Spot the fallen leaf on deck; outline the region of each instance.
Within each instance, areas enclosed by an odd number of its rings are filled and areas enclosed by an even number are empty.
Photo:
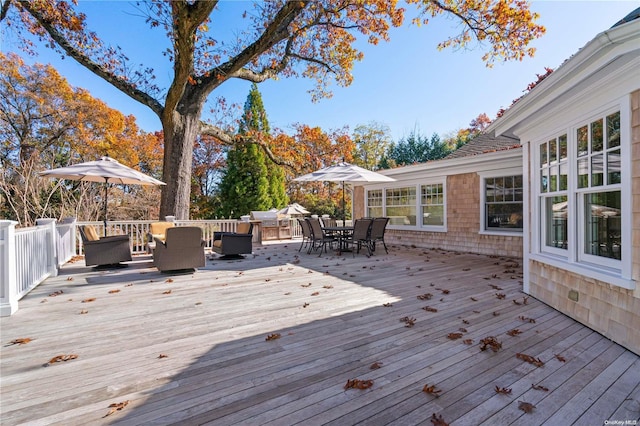
[[[452,340],[456,340],[464,336],[463,335],[462,333],[457,333],[457,332],[455,333],[449,333],[447,336],[447,338]]]
[[[414,324],[415,326],[416,319],[411,317],[406,316],[406,317],[401,318],[400,321],[405,323],[405,327],[411,328]]]
[[[173,279],[169,278],[166,280],[165,279],[165,283],[173,283],[174,281]]]
[[[372,370],[381,368],[383,364],[382,362],[373,362],[375,363],[371,364],[370,369],[372,369]]]
[[[69,281],[73,281],[73,277],[69,277],[65,280]]]
[[[275,333],[268,335],[265,340],[268,341],[279,339],[281,336],[282,335],[278,333]]]
[[[26,344],[32,341],[32,339],[30,338],[18,338],[9,342],[6,346],[17,345],[21,345]]]
[[[433,413],[431,419],[430,419],[432,424],[435,426],[449,426],[449,424],[443,419],[442,415],[438,415],[437,417],[435,413]]]
[[[511,388],[507,388],[495,386],[495,392],[499,394],[510,394],[512,393],[512,389]]]
[[[520,316],[517,318],[523,321],[523,322],[536,323],[535,319],[526,317],[524,316]]]
[[[539,385],[532,384],[531,387],[535,390],[539,390],[547,392],[550,390],[547,387]]]
[[[459,330],[460,332],[464,333],[468,332],[466,328],[460,327]]]
[[[59,291],[56,291],[48,295],[50,297],[55,297],[61,294],[63,294],[63,291],[61,290],[57,290]]]
[[[115,290],[111,290],[107,293],[112,294],[119,293],[120,291],[120,289],[113,289]]]
[[[349,379],[351,380],[348,380],[344,387],[345,390],[352,389],[363,389],[361,390],[367,389],[373,386],[373,380],[372,380],[371,380]]]
[[[471,323],[467,320],[462,320],[463,323],[467,325],[468,325]]]
[[[78,358],[78,355],[74,354],[64,355],[58,355],[52,358],[48,361],[48,364],[53,364],[57,362],[64,362]]]
[[[469,298],[473,301],[477,301],[479,300],[473,297],[471,297]]]
[[[310,287],[312,284],[313,283],[307,283],[309,284],[305,284],[301,285],[301,287],[306,288]]]
[[[495,294],[497,298],[501,300],[506,298],[506,294],[502,293],[497,293]]]
[[[467,345],[472,345],[473,343],[473,339],[466,339],[462,341],[464,342],[463,343]]]
[[[167,290],[162,293],[163,294],[167,295],[172,293],[172,290]]]
[[[490,287],[494,289],[499,291],[504,289],[502,289],[502,288],[496,285],[490,285]]]
[[[80,314],[87,314],[88,312],[88,310],[84,309],[80,311]]]
[[[126,407],[129,403],[129,400],[117,403],[113,403],[109,405],[110,410],[109,411],[103,418],[111,415],[118,411],[120,411]]]
[[[491,314],[493,314],[493,316],[498,316],[501,314],[499,312],[495,311]]]
[[[494,352],[498,351],[502,348],[502,344],[495,337],[491,336],[488,336],[480,340],[481,346],[480,351],[484,351],[489,348]]]
[[[434,296],[430,293],[425,293],[427,294],[419,295],[416,297],[420,300],[429,300]]]
[[[526,354],[520,353],[516,353],[517,358],[536,366],[537,367],[541,367],[545,364],[544,363],[540,358],[536,358],[532,356]]]
[[[443,391],[439,389],[437,389],[436,385],[430,385],[426,384],[423,388],[422,391],[428,394],[430,394],[436,397],[439,397],[439,395]]]
[[[519,329],[513,329],[506,332],[506,334],[510,336],[515,336],[522,333]]]
[[[96,300],[96,298],[90,298],[82,300],[82,303],[88,303],[92,302]]]
[[[420,308],[428,312],[436,312],[439,311],[435,308],[429,307],[430,306],[426,306],[422,308]]]
[[[309,303],[304,302],[306,303],[303,304],[303,308],[305,308],[309,306]]]
[[[566,360],[563,356],[556,354],[555,355],[556,359],[561,362],[566,362]]]
[[[532,413],[533,409],[536,408],[533,404],[527,402],[521,401],[519,401],[518,408],[526,413]]]
[[[323,288],[326,289],[331,289],[334,287],[331,285],[324,285]]]
[[[320,293],[316,291],[317,292],[312,293],[311,296],[318,296]]]
[[[390,303],[385,303],[381,306],[386,307],[391,307],[394,306]]]
[[[168,355],[164,354],[159,354],[158,359],[168,358]]]

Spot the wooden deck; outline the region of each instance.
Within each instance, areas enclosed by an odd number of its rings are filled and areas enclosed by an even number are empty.
[[[95,271],[79,263],[67,265],[58,277],[50,278],[20,302],[20,310],[11,317],[1,319],[1,425],[30,424],[88,425],[109,424],[328,425],[403,425],[430,424],[433,415],[453,425],[602,425],[606,420],[637,421],[640,417],[640,357],[521,292],[521,266],[517,260],[396,246],[386,255],[378,250],[373,257],[299,255],[297,241],[256,247],[254,255],[240,261],[208,260],[206,268],[187,275],[162,275],[143,257],[123,270]],[[480,350],[480,340],[493,335],[503,346],[498,352]],[[344,389],[349,379],[373,380],[370,389]],[[52,357],[74,354],[78,358],[45,366]],[[515,356],[521,352],[545,363],[538,367]],[[529,414],[518,407],[522,401],[535,406]],[[33,341],[16,346],[7,343],[22,337]],[[436,395],[423,392],[424,385],[435,386]],[[108,406],[115,403],[127,403],[120,411]],[[461,338],[450,340],[449,333],[461,333]],[[496,387],[510,390],[507,394],[496,393]],[[429,292],[431,300],[418,299]],[[275,332],[282,337],[267,340]]]

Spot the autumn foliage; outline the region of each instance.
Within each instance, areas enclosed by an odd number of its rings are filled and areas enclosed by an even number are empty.
[[[238,2],[195,1],[150,1],[137,3],[138,12],[153,32],[159,30],[166,34],[169,48],[162,52],[168,63],[157,74],[172,75],[166,90],[157,86],[156,71],[147,64],[134,65],[120,47],[110,45],[107,40],[87,27],[87,19],[74,2],[53,0],[8,0],[2,3],[0,19],[19,33],[35,35],[40,43],[70,57],[117,89],[151,109],[162,122],[164,138],[163,180],[169,184],[163,188],[160,216],[172,214],[186,220],[189,211],[193,146],[199,134],[208,134],[228,144],[243,143],[243,139],[216,123],[204,123],[200,120],[208,96],[229,79],[238,79],[259,83],[275,77],[305,77],[314,83],[310,91],[313,101],[330,95],[331,84],[346,86],[352,82],[354,63],[364,58],[356,42],[361,38],[374,45],[389,39],[391,28],[400,26],[408,16],[413,24],[424,25],[437,16],[453,17],[461,23],[461,31],[441,42],[439,48],[467,48],[475,42],[488,47],[482,59],[490,66],[497,60],[520,60],[535,53],[529,42],[543,34],[544,28],[534,22],[539,16],[529,10],[528,2],[521,0],[410,0],[401,4],[396,0],[345,0],[252,2],[252,9],[241,11],[242,28],[228,32],[234,35],[226,40],[223,31],[217,31],[221,9],[238,8]],[[24,48],[33,52],[38,48],[29,37],[24,37]],[[252,140],[266,149],[268,144]]]

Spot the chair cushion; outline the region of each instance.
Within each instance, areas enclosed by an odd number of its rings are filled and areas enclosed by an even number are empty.
[[[213,246],[216,247],[221,247],[222,245],[222,240],[216,240],[213,242]]]
[[[176,225],[172,222],[157,222],[150,224],[150,233],[155,236],[160,236],[163,240],[166,233],[166,230],[175,226]]]
[[[84,233],[88,241],[96,241],[100,239],[100,238],[94,226],[89,225],[85,225],[84,228]]]
[[[251,223],[247,222],[242,222],[237,225],[237,227],[236,232],[240,234],[246,234],[248,233],[251,226]]]

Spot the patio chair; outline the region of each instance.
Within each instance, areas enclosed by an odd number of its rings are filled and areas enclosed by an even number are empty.
[[[171,227],[166,230],[166,238],[164,242],[159,238],[154,239],[156,246],[153,253],[153,257],[154,265],[162,272],[167,271],[193,269],[205,266],[205,258],[204,249],[205,243],[202,237],[202,228],[186,226],[184,227]]]
[[[170,222],[162,221],[160,222],[155,222],[150,224],[149,232],[147,235],[147,252],[151,254],[155,246],[155,239],[157,238],[164,242],[166,237],[166,231],[167,229],[175,227],[175,222]]]
[[[353,256],[355,257],[356,249],[359,254],[360,249],[363,245],[367,247],[368,255],[371,256],[372,254],[371,248],[369,242],[371,226],[373,222],[373,219],[367,218],[355,219],[353,232],[350,237],[346,238],[342,243],[347,247],[351,246]]]
[[[94,265],[98,266],[115,265],[132,260],[130,245],[130,240],[128,235],[120,235],[104,237],[100,238],[94,227],[90,225],[79,226],[85,258],[85,263],[87,266]]]
[[[325,227],[335,227],[337,226],[337,222],[336,219],[332,218],[322,218],[322,226]]]
[[[302,248],[306,246],[310,246],[312,239],[311,229],[309,224],[305,219],[301,218],[297,218],[297,220],[302,230],[302,237],[303,237],[301,245],[298,251],[300,252]]]
[[[377,242],[382,242],[386,252],[388,255],[388,250],[384,238],[386,227],[389,221],[389,217],[378,217],[373,219],[369,239],[369,245],[372,252],[375,252]]]
[[[236,228],[236,232],[215,232],[212,250],[216,253],[221,255],[220,259],[234,259],[243,258],[243,254],[252,254],[253,224],[249,222],[239,222]]]
[[[310,227],[311,231],[311,245],[307,253],[311,253],[312,250],[316,250],[320,247],[319,256],[321,256],[323,248],[326,254],[327,251],[327,244],[331,245],[337,241],[335,237],[331,235],[327,235],[322,228],[319,218],[306,218],[307,221]]]

